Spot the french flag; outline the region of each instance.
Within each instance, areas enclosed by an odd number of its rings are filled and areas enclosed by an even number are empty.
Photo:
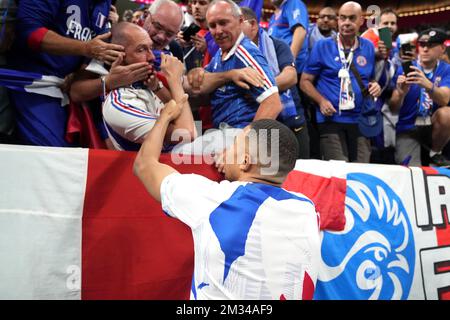
[[[36,73],[20,71],[11,69],[0,68],[0,86],[3,86],[12,90],[39,94],[61,99],[61,105],[63,106],[69,104],[69,97],[61,91],[60,86],[64,83],[64,79],[54,76],[48,76]]]
[[[148,193],[131,171],[136,153],[76,148],[53,148],[0,145],[0,156],[2,160],[0,186],[0,299],[189,299],[193,269],[193,246],[191,230],[178,220],[169,218],[162,212],[161,207]],[[293,171],[285,184],[285,188],[308,195],[313,199],[325,194],[321,215],[321,228],[343,229],[343,207],[336,203],[345,197],[345,180],[326,170],[317,175],[317,167],[298,165],[302,172]],[[217,181],[223,179],[212,165],[200,164],[194,157],[190,164],[174,165],[169,154],[162,154],[161,161],[173,166],[182,173],[196,173]],[[333,207],[332,216],[324,211]]]

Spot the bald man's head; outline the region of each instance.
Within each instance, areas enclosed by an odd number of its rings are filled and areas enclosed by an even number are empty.
[[[135,24],[127,22],[120,22],[112,28],[112,43],[123,45],[125,48],[125,57],[122,64],[127,65],[140,62],[146,62],[152,64],[155,58],[152,52],[152,48],[153,44],[149,35],[143,28]]]
[[[147,34],[147,32],[141,27],[135,24],[128,22],[120,22],[112,27],[111,31],[112,35],[111,42],[115,44],[119,44],[124,46],[125,47],[128,45],[130,40],[135,33],[143,33]]]
[[[363,11],[361,6],[358,2],[352,1],[348,1],[341,6],[340,10],[345,9],[349,9],[354,10],[360,14],[361,16]]]
[[[347,37],[352,37],[356,36],[360,28],[364,22],[363,11],[361,6],[358,2],[350,1],[345,3],[340,7],[339,11],[338,24],[339,32],[342,36]]]

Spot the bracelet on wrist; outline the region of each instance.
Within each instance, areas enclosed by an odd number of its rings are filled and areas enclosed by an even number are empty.
[[[106,76],[104,75],[100,77],[101,81],[102,89],[103,96],[103,100],[107,99],[106,98]]]

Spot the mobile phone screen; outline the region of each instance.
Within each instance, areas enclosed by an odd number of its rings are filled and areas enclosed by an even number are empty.
[[[387,49],[391,49],[392,47],[392,36],[389,28],[387,27],[383,27],[378,30],[379,32],[379,37],[381,41],[383,41]]]
[[[200,27],[194,23],[193,23],[184,31],[183,32],[183,39],[186,41],[190,41],[191,37],[197,33],[199,30],[200,32]]]
[[[412,63],[412,61],[406,61],[402,63],[402,67],[404,75],[406,76],[412,71],[414,70],[411,69]]]
[[[413,52],[412,47],[410,43],[405,43],[401,45],[401,49],[403,54],[406,54],[408,52],[412,52],[412,50]]]

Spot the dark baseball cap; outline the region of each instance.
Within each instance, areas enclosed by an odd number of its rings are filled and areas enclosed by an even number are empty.
[[[446,33],[444,30],[437,28],[430,28],[420,33],[418,39],[419,42],[423,42],[434,43],[443,44],[447,39],[448,38]]]

